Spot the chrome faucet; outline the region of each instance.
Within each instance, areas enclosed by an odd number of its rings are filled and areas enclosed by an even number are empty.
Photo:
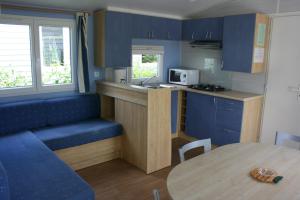
[[[158,77],[156,76],[152,76],[154,77],[151,77],[147,79],[146,79],[143,81],[141,81],[140,85],[144,87],[145,86],[145,82],[146,83],[153,79],[154,78]]]

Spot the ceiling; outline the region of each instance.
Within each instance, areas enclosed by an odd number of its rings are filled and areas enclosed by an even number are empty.
[[[208,17],[223,16],[233,14],[237,14],[253,12],[273,13],[277,13],[277,3],[280,2],[279,7],[279,12],[287,12],[300,11],[300,0],[227,0],[4,0],[3,3],[12,3],[24,5],[35,6],[51,7],[65,9],[87,10],[90,11],[96,10],[102,8],[112,7],[114,9],[118,8],[142,11],[153,15],[158,14],[172,16],[176,18]]]

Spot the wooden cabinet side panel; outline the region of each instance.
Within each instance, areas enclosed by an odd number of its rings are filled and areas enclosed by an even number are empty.
[[[247,101],[244,102],[243,116],[242,127],[240,142],[242,143],[257,142],[259,138],[260,134],[261,118],[262,111],[263,97],[262,98],[258,98],[253,100]]]
[[[171,109],[171,89],[161,89],[159,90],[149,90],[148,95],[148,146],[147,150],[148,158],[147,173],[150,173],[171,165],[171,115],[170,117]]]
[[[96,66],[103,67],[105,66],[105,11],[98,11],[94,13],[94,46],[95,44],[94,51],[94,61]]]
[[[122,100],[118,99],[115,99],[115,121],[119,122],[123,126],[122,151],[122,157],[128,162],[132,164],[145,171],[147,171],[147,110],[145,106],[140,105]]]
[[[266,68],[267,59],[269,48],[270,30],[270,20],[268,16],[261,14],[257,14],[256,17],[256,23],[255,28],[256,26],[255,32],[254,47],[253,51],[254,51],[253,55],[254,57],[256,47],[257,48],[264,48],[264,62],[262,63],[256,63],[253,61],[252,69],[252,73],[257,73],[264,72]],[[259,24],[264,24],[266,25],[265,38],[265,42],[263,46],[259,46],[256,41],[257,41],[259,33],[259,27],[258,29]]]

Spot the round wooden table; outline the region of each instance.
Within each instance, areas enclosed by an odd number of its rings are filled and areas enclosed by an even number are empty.
[[[260,144],[233,144],[220,147],[206,154],[201,155],[186,161],[175,167],[170,173],[167,180],[167,185],[169,193],[174,200],[194,200],[198,199],[209,200],[238,200],[295,200],[300,200],[300,151],[280,146]],[[260,167],[271,168],[278,172],[278,174],[284,177],[278,184],[262,183],[257,181],[250,177],[249,172],[256,167]]]

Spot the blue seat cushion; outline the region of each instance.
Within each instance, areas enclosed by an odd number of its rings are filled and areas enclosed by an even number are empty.
[[[47,121],[49,126],[55,126],[68,124],[90,119],[100,117],[100,102],[98,94],[90,94],[88,95],[84,95],[69,97],[58,98],[46,100],[47,110]]]
[[[31,132],[24,132],[17,134],[6,136],[0,138],[0,159],[7,173],[11,200],[60,200],[94,200],[94,193],[88,184],[84,181],[64,163]]]
[[[0,163],[0,199],[3,200],[8,200],[10,199],[9,188],[8,182],[7,175],[6,171],[1,162]]]
[[[33,131],[39,139],[43,141],[50,149],[55,150],[76,146],[89,143],[114,137],[122,134],[122,129],[121,125],[115,122],[98,119],[95,119],[76,123],[62,126],[45,128],[38,130]]]
[[[47,122],[46,107],[43,100],[36,100],[34,101],[17,102],[2,104],[0,106],[0,135],[4,135],[17,132],[36,128],[40,128],[46,126]]]

